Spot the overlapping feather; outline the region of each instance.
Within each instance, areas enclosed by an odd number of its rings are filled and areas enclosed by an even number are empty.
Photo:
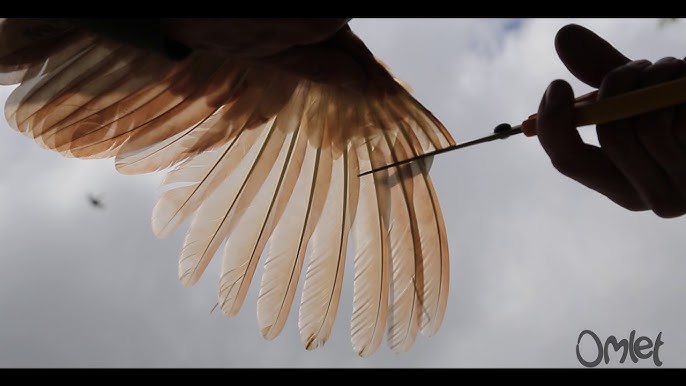
[[[281,332],[290,311],[299,279],[307,246],[322,213],[332,177],[332,160],[329,146],[323,147],[323,132],[318,135],[311,133],[312,140],[306,146],[304,157],[292,196],[302,198],[289,200],[282,217],[272,235],[269,250],[266,257],[257,306],[257,318],[262,335],[268,339],[273,339]],[[313,118],[301,121],[301,133],[304,133],[317,122],[317,115],[313,110],[305,111],[305,116]],[[309,96],[316,95],[313,91]]]
[[[388,327],[388,342],[393,351],[409,350],[418,332],[433,336],[442,322],[448,295],[448,245],[442,213],[425,164],[417,163],[360,178],[358,172],[455,143],[440,122],[391,78],[353,35],[342,48],[359,54],[358,59],[374,76],[366,88],[354,91],[334,85],[315,83],[271,67],[235,61],[199,52],[178,63],[59,24],[32,38],[13,40],[7,36],[39,28],[29,22],[0,20],[0,83],[22,83],[9,97],[4,110],[11,125],[43,146],[69,156],[85,158],[116,157],[117,170],[131,175],[173,167],[163,182],[165,189],[153,211],[152,229],[163,238],[194,214],[179,259],[179,275],[184,286],[196,283],[219,248],[224,244],[218,305],[229,316],[240,310],[263,250],[267,249],[258,300],[258,322],[262,336],[271,340],[280,333],[288,317],[306,259],[307,263],[298,320],[302,342],[309,350],[323,345],[330,335],[340,300],[349,237],[353,245],[354,278],[351,335],[353,349],[364,357],[376,351]]]
[[[358,211],[352,234],[352,240],[355,247],[354,266],[353,310],[351,320],[351,336],[353,349],[362,356],[369,355],[377,350],[385,332],[388,305],[390,270],[390,250],[387,233],[387,225],[390,219],[389,194],[389,186],[382,180],[387,172],[361,177]],[[371,170],[373,164],[380,164],[379,160],[373,163],[370,158],[379,157],[379,153],[372,150],[369,143],[358,147],[361,170]]]

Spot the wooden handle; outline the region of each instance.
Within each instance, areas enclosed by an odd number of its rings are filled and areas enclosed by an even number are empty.
[[[600,124],[633,117],[642,114],[686,103],[686,77],[667,82],[596,101],[597,91],[583,95],[575,100],[575,126],[578,127],[595,124]],[[527,136],[535,136],[537,129],[537,114],[533,114],[521,124],[522,132]]]

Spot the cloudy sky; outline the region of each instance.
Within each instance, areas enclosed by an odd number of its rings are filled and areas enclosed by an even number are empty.
[[[182,244],[185,227],[166,240],[157,240],[148,225],[162,175],[124,176],[117,174],[111,160],[87,161],[60,158],[10,129],[3,120],[0,133],[0,367],[581,367],[574,352],[580,331],[590,328],[604,341],[610,334],[623,339],[633,330],[653,340],[661,331],[664,344],[658,351],[665,367],[686,367],[686,258],[686,217],[666,220],[649,213],[631,213],[557,173],[534,138],[514,138],[439,156],[433,163],[432,176],[444,211],[451,253],[451,290],[443,326],[434,338],[419,337],[410,352],[396,355],[384,345],[370,358],[360,359],[350,347],[351,264],[347,265],[345,287],[332,337],[323,348],[310,352],[303,349],[298,335],[297,313],[293,311],[283,333],[273,341],[262,340],[256,322],[257,285],[253,287],[240,314],[232,319],[210,311],[215,303],[219,268],[217,258],[198,285],[187,290],[178,282],[176,261]],[[444,122],[458,142],[488,134],[498,122],[517,123],[535,111],[546,85],[555,78],[572,80],[554,53],[553,40],[556,30],[570,22],[582,24],[602,35],[630,57],[656,60],[665,56],[683,57],[686,49],[685,20],[661,27],[656,19],[600,19],[578,20],[548,19],[356,19],[350,24],[374,52],[388,64],[396,76],[410,83],[418,99]],[[94,210],[85,199],[88,193],[102,196],[107,210]],[[586,338],[581,351],[592,358],[594,347]],[[622,366],[654,366],[651,359],[634,364],[630,360]],[[571,82],[579,95],[590,90],[576,82]],[[4,101],[11,89],[0,88],[0,98]],[[584,129],[586,139],[594,141],[591,128]],[[620,366],[616,354],[609,365]]]

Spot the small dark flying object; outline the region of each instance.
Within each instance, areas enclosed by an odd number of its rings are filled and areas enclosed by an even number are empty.
[[[88,194],[87,197],[91,205],[95,208],[100,209],[104,209],[105,207],[103,201],[99,198],[91,194]]]

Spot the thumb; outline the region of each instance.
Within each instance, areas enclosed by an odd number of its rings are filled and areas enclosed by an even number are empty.
[[[546,152],[554,163],[561,161],[566,160],[570,154],[578,154],[579,150],[583,148],[583,141],[578,132],[573,124],[574,112],[574,95],[570,86],[567,82],[560,80],[556,80],[551,83],[542,98],[538,113],[537,124],[537,135],[540,142]]]
[[[599,147],[584,143],[581,137],[573,124],[574,96],[571,87],[565,81],[557,80],[551,83],[545,93],[538,112],[537,127],[537,136],[542,146],[549,157],[553,165],[559,172],[604,195],[623,207],[633,210],[643,210],[647,209],[641,198],[630,182],[616,167]]]
[[[631,61],[609,43],[590,30],[575,24],[569,24],[558,31],[555,40],[555,46],[559,57],[570,72],[581,81],[594,88],[599,88],[604,77],[613,69]]]

